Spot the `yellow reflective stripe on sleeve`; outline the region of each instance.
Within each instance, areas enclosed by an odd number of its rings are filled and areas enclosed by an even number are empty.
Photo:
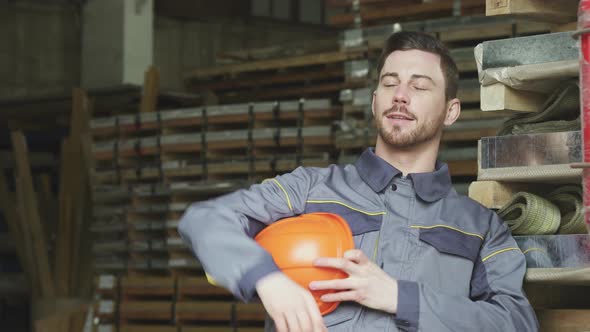
[[[512,248],[507,248],[499,250],[490,254],[482,259],[482,262],[484,262],[490,258],[498,254],[509,251],[516,250],[520,251],[520,249],[515,247],[510,247]]]
[[[523,254],[527,254],[528,252],[535,251],[539,251],[546,252],[545,250],[541,248],[540,248],[533,247],[529,248],[524,251],[523,250]]]
[[[293,211],[292,205],[288,194],[284,187],[283,187],[277,179],[273,178],[274,179],[267,179],[263,181],[263,183],[267,181],[274,181],[283,192],[285,195],[289,209],[291,210],[289,211]]]
[[[212,285],[215,286],[219,287],[219,286],[215,280],[207,273],[205,273],[207,281]]]
[[[451,229],[455,231],[459,232],[463,234],[472,236],[480,238],[483,242],[484,239],[483,236],[479,235],[479,234],[467,232],[451,226],[445,225],[422,226],[419,225],[412,225],[411,228],[425,229],[429,229],[441,227]]]
[[[327,203],[338,204],[346,207],[352,210],[371,216],[381,215],[385,215],[387,213],[385,212],[369,212],[365,211],[352,207],[349,205],[345,203],[339,201],[329,200],[308,200],[307,203],[314,204],[323,204]]]

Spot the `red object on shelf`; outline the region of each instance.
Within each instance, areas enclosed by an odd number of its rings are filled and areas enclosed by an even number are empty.
[[[346,221],[338,215],[330,213],[310,213],[294,217],[283,219],[272,224],[260,232],[254,239],[271,254],[275,262],[282,272],[301,286],[309,291],[309,283],[318,280],[324,280],[341,279],[349,276],[341,270],[327,268],[313,267],[313,261],[318,257],[343,257],[345,251],[355,248],[351,231]],[[329,313],[336,309],[339,303],[335,302],[325,303],[319,299],[323,294],[333,292],[329,290],[311,291],[322,315]]]
[[[583,162],[586,163],[590,162],[590,32],[580,34],[580,93],[582,124],[582,136]],[[583,168],[583,186],[584,218],[587,224],[588,229],[590,230],[590,168]],[[590,0],[580,0],[578,10],[578,30],[590,29]]]

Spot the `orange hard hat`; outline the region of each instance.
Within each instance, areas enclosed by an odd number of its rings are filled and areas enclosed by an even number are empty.
[[[343,257],[344,252],[354,248],[354,243],[351,231],[346,221],[338,215],[330,213],[311,213],[283,219],[272,224],[261,231],[254,239],[271,254],[275,262],[282,272],[304,288],[309,290],[309,282],[316,280],[328,280],[346,278],[347,274],[340,270],[313,266],[313,261],[320,257]],[[339,303],[335,302],[325,303],[319,299],[325,293],[335,292],[330,290],[311,291],[322,315],[326,314],[335,310]]]

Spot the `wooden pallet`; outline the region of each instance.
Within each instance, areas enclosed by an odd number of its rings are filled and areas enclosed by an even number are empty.
[[[260,102],[249,104],[234,104],[178,109],[149,113],[142,113],[134,119],[130,116],[120,116],[94,119],[92,123],[93,134],[97,142],[104,141],[109,138],[119,138],[123,141],[129,140],[134,137],[155,136],[160,130],[163,134],[186,133],[200,131],[206,122],[206,131],[216,131],[238,129],[248,129],[251,120],[253,128],[258,128],[295,125],[300,120],[304,126],[329,123],[330,119],[338,118],[340,114],[340,108],[331,104],[328,99],[314,99],[306,100],[296,100],[276,102]]]

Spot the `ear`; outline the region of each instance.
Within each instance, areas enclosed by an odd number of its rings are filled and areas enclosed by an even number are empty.
[[[373,117],[374,119],[376,118],[375,113],[375,102],[377,91],[378,90],[374,90],[372,96],[372,104],[371,102],[372,110]]]
[[[445,117],[444,124],[445,126],[449,126],[453,124],[459,117],[461,112],[461,107],[460,100],[456,98],[455,98],[447,102],[446,116]]]

